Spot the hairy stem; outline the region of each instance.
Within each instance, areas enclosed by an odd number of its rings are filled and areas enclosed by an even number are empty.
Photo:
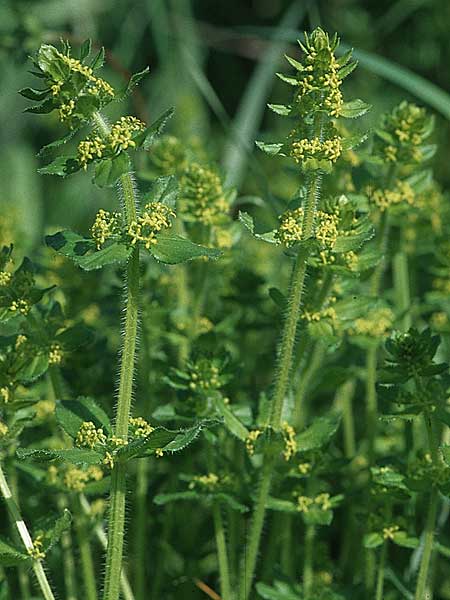
[[[213,515],[215,534],[220,576],[220,587],[222,600],[232,600],[232,591],[230,579],[230,571],[226,545],[225,533],[224,528],[220,505],[216,503],[213,507]]]
[[[133,250],[127,266],[126,279],[126,309],[124,331],[124,339],[121,358],[119,388],[116,412],[115,435],[123,439],[127,439],[132,397],[135,365],[136,345],[139,311],[139,249],[137,245]],[[118,600],[120,591],[120,577],[122,566],[125,524],[126,478],[126,465],[119,462],[112,468],[108,530],[108,540],[104,588],[103,600]],[[127,226],[136,219],[136,207],[137,201],[131,172],[121,176],[120,181],[123,197],[123,204]],[[94,122],[98,128],[101,135],[106,136],[109,132],[109,125],[98,111],[93,117]]]
[[[410,283],[407,254],[402,250],[396,254],[393,261],[393,268],[394,284],[397,300],[397,304],[399,311],[402,316],[401,323],[401,331],[408,331],[411,326],[411,316],[409,312],[411,307],[410,287]]]
[[[383,594],[385,574],[385,567],[387,555],[388,542],[385,541],[382,548],[381,552],[379,565],[378,570],[377,582],[376,589],[376,595],[375,600],[383,600]]]
[[[350,379],[341,385],[336,392],[335,405],[342,411],[343,425],[344,449],[346,458],[351,459],[355,456],[356,452],[355,431],[354,418],[352,406],[352,400],[355,392],[356,384],[354,379]]]
[[[23,520],[18,507],[13,498],[12,494],[5,477],[2,467],[0,466],[0,492],[4,499],[11,517],[18,531],[20,537],[27,551],[27,552],[33,552],[33,542],[27,527]],[[50,587],[46,574],[44,570],[42,561],[34,559],[32,562],[32,568],[34,572],[42,593],[45,600],[55,600],[55,597]]]
[[[75,520],[75,526],[78,545],[80,555],[81,567],[83,576],[85,596],[86,600],[97,600],[97,595],[95,571],[91,548],[89,532],[86,523],[85,518],[79,514]],[[81,507],[79,507],[79,513]]]
[[[315,529],[315,525],[307,525],[305,539],[305,550],[303,572],[303,590],[305,599],[310,599],[312,590],[314,574],[314,551]]]

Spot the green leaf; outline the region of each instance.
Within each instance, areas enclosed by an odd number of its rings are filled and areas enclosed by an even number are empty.
[[[36,380],[46,372],[48,368],[48,353],[38,352],[33,355],[27,363],[18,371],[16,376],[19,381],[24,382],[31,382]]]
[[[290,65],[294,67],[297,71],[301,72],[304,71],[304,68],[302,64],[293,58],[287,55],[285,55],[286,60],[290,63]]]
[[[171,208],[175,208],[178,194],[178,184],[177,179],[173,176],[163,176],[157,178],[152,182],[149,190],[145,194],[143,198],[144,202],[162,202]]]
[[[31,561],[30,555],[23,553],[6,542],[0,539],[0,565],[4,567],[8,567],[15,566]]]
[[[357,227],[350,231],[348,235],[342,235],[338,237],[333,247],[333,251],[339,253],[357,250],[367,241],[371,239],[374,236],[375,230],[368,217],[361,219]]]
[[[73,259],[77,259],[85,254],[88,250],[93,249],[95,245],[93,240],[88,240],[76,233],[69,230],[66,230],[50,235],[45,236],[45,244],[58,253]]]
[[[38,169],[38,173],[45,175],[56,175],[61,177],[65,177],[76,172],[81,168],[75,156],[59,156],[53,161],[47,165]]]
[[[43,547],[43,551],[47,552],[54,546],[58,543],[63,533],[69,529],[71,525],[72,520],[72,516],[68,509],[64,509],[63,514],[56,521],[53,527],[48,531],[46,531]]]
[[[226,505],[233,510],[243,513],[248,512],[248,507],[235,500],[231,495],[221,492],[217,492],[213,496],[216,500]]]
[[[351,101],[344,103],[340,109],[339,116],[346,118],[357,118],[367,113],[371,109],[371,105],[370,105],[359,99],[356,99]]]
[[[80,48],[80,61],[82,62],[90,55],[92,43],[90,39],[86,39],[82,44]]]
[[[318,507],[313,506],[306,512],[301,513],[304,523],[308,525],[313,525],[326,526],[330,525],[333,519],[333,510],[324,510]]]
[[[275,113],[280,115],[283,116],[289,116],[291,112],[291,106],[287,105],[275,104],[268,104],[267,106]]]
[[[260,597],[266,600],[305,600],[299,589],[297,591],[288,584],[286,583],[278,581],[274,583],[274,587],[272,587],[267,584],[260,582],[256,583],[256,589]]]
[[[161,134],[167,123],[169,119],[173,116],[174,110],[173,108],[169,108],[154,122],[149,126],[142,132],[133,138],[137,146],[142,146],[144,150],[148,150],[156,137]]]
[[[102,454],[93,450],[81,448],[57,449],[32,449],[18,448],[16,452],[19,459],[29,459],[41,462],[46,462],[56,460],[61,460],[78,465],[96,465],[101,464],[104,457]]]
[[[37,154],[38,157],[44,156],[47,152],[63,145],[68,141],[73,138],[75,134],[80,130],[75,128],[68,131],[69,132],[60,138],[40,148]],[[64,158],[64,164],[62,170],[60,168],[57,173],[53,173],[61,176],[65,176],[66,174],[64,170],[65,163],[67,162],[67,158],[61,157],[59,158]],[[51,172],[46,174],[52,174]],[[75,160],[75,157],[72,158]]]
[[[194,243],[187,239],[175,234],[159,234],[157,237],[157,243],[150,248],[150,252],[156,260],[166,264],[179,264],[200,257],[206,257],[210,259],[218,259],[223,253],[219,250],[205,247]]]
[[[153,499],[153,502],[158,505],[163,505],[179,501],[193,500],[197,501],[201,498],[201,494],[194,490],[188,490],[190,491],[177,492],[161,494],[157,494]]]
[[[76,400],[63,400],[58,402],[56,408],[56,417],[59,424],[72,438],[76,437],[81,425],[85,421],[92,421],[98,427],[102,427],[106,434],[111,434],[112,428],[108,417],[102,408],[99,407],[92,398],[86,397],[80,397]]]
[[[336,432],[340,424],[341,418],[341,413],[332,413],[326,416],[316,418],[313,424],[304,431],[296,435],[297,449],[300,452],[305,452],[311,450],[320,448],[330,441]]]
[[[354,61],[347,64],[346,65],[339,69],[338,74],[339,79],[343,80],[344,79],[354,71],[354,70],[358,65],[358,61]]]
[[[19,91],[18,93],[24,97],[28,99],[36,101],[40,101],[46,98],[46,97],[49,93],[50,89],[42,90],[37,90],[27,87],[29,88],[24,88],[20,90]]]
[[[192,427],[184,430],[178,430],[172,431],[162,427],[155,428],[148,436],[134,440],[117,450],[116,455],[120,460],[129,460],[133,458],[139,458],[146,457],[154,453],[158,448],[166,452],[174,452],[181,451],[195,440],[203,428],[213,426],[217,424],[218,420],[202,420]]]
[[[81,257],[74,258],[74,262],[81,268],[86,271],[96,270],[111,264],[122,264],[127,262],[132,252],[132,247],[120,242],[115,242],[102,249],[85,255]]]
[[[275,236],[276,230],[274,230],[264,233],[255,233],[255,226],[253,217],[246,212],[239,211],[238,217],[240,222],[246,227],[255,238],[260,239],[266,242],[274,244],[278,244],[278,240]]]
[[[261,142],[263,141],[256,141],[255,143],[258,148],[267,154],[272,156],[275,155],[279,154],[284,145],[283,143],[270,143],[272,144]]]
[[[245,426],[232,412],[227,404],[225,404],[223,397],[219,394],[214,394],[213,401],[217,411],[223,419],[225,425],[230,432],[235,436],[244,442],[246,440],[249,434],[248,430]]]
[[[298,80],[294,77],[286,76],[285,74],[281,73],[276,73],[276,75],[279,79],[288,84],[292,86],[297,86],[298,84]]]
[[[363,539],[363,546],[368,549],[375,548],[383,544],[384,540],[383,536],[380,533],[374,532],[365,535]]]
[[[97,70],[101,68],[103,66],[105,58],[105,52],[104,47],[101,47],[97,54],[92,61],[90,66],[93,70]]]
[[[293,514],[299,514],[297,507],[297,505],[290,501],[286,500],[269,497],[266,503],[266,509],[271,510]]]
[[[420,543],[419,539],[415,537],[408,536],[407,532],[403,531],[399,531],[393,534],[393,543],[399,546],[412,549],[415,549],[419,547]]]
[[[105,187],[110,187],[114,185],[121,176],[129,172],[131,167],[129,156],[126,152],[121,152],[117,157],[104,159],[97,163],[95,170],[94,180],[95,184],[102,188]]]
[[[126,87],[116,96],[116,100],[120,101],[126,98],[140,82],[149,72],[149,68],[148,65],[145,69],[132,75],[128,82]]]

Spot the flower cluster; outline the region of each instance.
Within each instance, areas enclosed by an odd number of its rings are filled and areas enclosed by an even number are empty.
[[[132,436],[139,437],[146,437],[155,430],[143,417],[133,417],[129,419],[130,432]]]
[[[229,207],[229,203],[224,192],[220,176],[212,169],[197,163],[191,163],[184,171],[180,180],[180,189],[179,204],[181,213],[184,219],[208,225],[215,224],[220,217],[227,214]]]
[[[305,138],[292,141],[290,149],[290,154],[296,163],[304,163],[310,159],[323,160],[327,160],[333,163],[342,155],[342,140],[339,136],[335,136],[330,139],[322,141],[317,137],[310,139]]]
[[[64,355],[63,351],[60,345],[56,343],[55,343],[50,346],[49,352],[48,359],[50,365],[58,365],[62,362]]]
[[[249,455],[251,456],[254,454],[255,450],[255,444],[257,440],[262,433],[262,431],[258,429],[250,431],[245,441],[246,449]]]
[[[182,174],[187,167],[186,149],[183,143],[176,137],[169,135],[165,135],[154,143],[149,154],[150,162],[158,174],[163,175]]]
[[[404,101],[383,117],[380,127],[375,132],[377,137],[375,142],[374,153],[390,163],[399,163],[406,165],[421,163],[429,157],[428,149],[424,144],[432,132],[434,124],[433,119],[427,114],[426,110],[411,103]]]
[[[377,308],[369,311],[366,317],[361,317],[355,320],[352,327],[349,331],[350,335],[362,335],[377,338],[387,336],[393,324],[394,318],[393,312],[388,308]]]
[[[147,250],[152,246],[157,244],[157,234],[164,230],[172,227],[171,218],[176,216],[175,211],[164,203],[155,201],[150,203],[145,206],[141,214],[128,226],[128,234],[133,245],[139,242],[143,242]]]
[[[286,422],[282,423],[282,433],[284,440],[285,447],[283,452],[284,460],[288,461],[294,456],[297,450],[297,443],[295,437],[296,433],[293,427]]]
[[[276,236],[280,243],[289,248],[298,242],[302,240],[303,223],[304,215],[304,209],[300,207],[295,209],[285,211],[280,218],[280,224],[276,233]]]
[[[414,204],[415,200],[415,196],[414,191],[411,186],[407,181],[398,179],[393,189],[376,189],[368,188],[367,193],[370,201],[382,212],[388,209],[392,206],[402,205],[406,205],[410,206]]]
[[[190,380],[189,385],[190,390],[198,392],[220,389],[223,385],[224,381],[221,375],[219,367],[208,359],[202,358],[193,363],[190,364],[189,375]]]
[[[207,491],[214,491],[217,487],[220,481],[219,476],[214,473],[208,473],[207,475],[195,476],[189,484],[189,489],[194,489],[197,487]]]
[[[88,164],[97,159],[102,158],[104,152],[106,148],[106,144],[99,135],[94,133],[86,139],[79,142],[77,150],[77,158],[78,162],[83,169],[87,170]]]
[[[63,485],[67,490],[77,492],[82,492],[88,483],[92,481],[100,481],[103,477],[103,472],[101,468],[93,465],[84,470],[76,467],[70,466],[65,472],[63,478]],[[48,475],[50,483],[57,483],[59,474],[56,467],[49,467],[49,473]]]
[[[92,421],[86,421],[88,422],[83,422],[76,436],[75,442],[78,447],[84,447],[92,449],[98,444],[105,444],[107,438],[104,433],[102,428],[97,428]]]
[[[322,493],[313,498],[300,495],[297,499],[297,511],[304,513],[308,513],[313,506],[323,511],[331,510],[329,509],[332,508],[330,493]]]
[[[101,248],[105,241],[121,234],[122,226],[122,219],[120,213],[116,212],[112,213],[106,210],[100,209],[97,214],[94,222],[91,228],[91,235],[96,245],[97,251]]]
[[[44,551],[43,550],[42,535],[38,535],[32,542],[32,547],[28,549],[28,553],[31,558],[35,560],[40,560],[44,559],[46,555]]]

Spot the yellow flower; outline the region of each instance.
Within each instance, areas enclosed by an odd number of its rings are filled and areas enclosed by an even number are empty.
[[[106,437],[104,433],[102,428],[97,428],[91,420],[87,422],[83,422],[76,436],[75,441],[76,445],[80,447],[86,447],[92,449],[98,444],[104,444],[106,441]]]

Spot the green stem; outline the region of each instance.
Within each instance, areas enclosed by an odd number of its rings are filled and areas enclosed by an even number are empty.
[[[315,530],[315,525],[307,525],[305,537],[305,553],[304,557],[303,580],[303,590],[305,599],[309,600],[313,586],[314,570],[314,552]]]
[[[407,254],[402,250],[396,254],[393,261],[393,266],[394,286],[396,294],[398,310],[402,316],[401,325],[401,331],[408,331],[411,326],[411,316],[410,312],[411,306],[410,287],[410,283]]]
[[[343,418],[343,426],[344,448],[346,458],[351,459],[355,456],[356,452],[355,431],[353,410],[352,407],[352,401],[356,387],[354,379],[350,379],[339,387],[336,393],[335,405],[336,404],[342,412]]]
[[[127,266],[126,281],[126,310],[124,332],[124,340],[121,359],[119,388],[116,412],[115,435],[127,439],[133,389],[133,382],[135,366],[136,345],[139,311],[139,249],[137,245],[133,250]],[[103,600],[118,600],[120,592],[120,578],[122,566],[125,524],[126,481],[126,465],[117,461],[112,470],[111,481],[107,552]],[[127,225],[131,224],[136,218],[137,202],[133,180],[131,172],[121,176],[120,180],[123,196],[123,204]],[[94,121],[103,137],[109,134],[109,126],[100,113],[96,112],[93,116]]]
[[[377,366],[378,344],[373,343],[366,352],[366,400],[367,422],[368,456],[369,464],[372,464],[374,457],[374,450],[377,424],[378,406],[376,388],[376,374]]]
[[[86,518],[80,514],[81,512],[81,505],[77,517],[75,520],[75,526],[79,550],[84,583],[85,598],[88,600],[97,600],[97,595],[95,571],[90,542],[90,537],[88,529],[86,525]]]
[[[387,541],[385,541],[382,548],[381,552],[377,578],[376,595],[375,600],[383,600],[383,595],[385,572],[385,567],[387,555],[387,551],[388,545]]]
[[[216,542],[218,558],[220,578],[220,587],[222,600],[232,600],[232,591],[230,579],[230,572],[227,552],[225,534],[220,504],[215,503],[213,507],[213,516]]]
[[[239,596],[239,600],[246,600],[249,598],[254,574],[264,520],[266,503],[269,495],[273,472],[273,461],[267,458],[262,469],[261,478],[256,501],[247,544],[244,548],[243,564],[241,568],[241,572]]]
[[[429,569],[432,555],[438,503],[439,496],[437,487],[433,485],[431,490],[425,527],[424,534],[424,545],[415,594],[415,600],[423,600],[427,597],[426,593]],[[433,429],[433,424],[430,415],[425,415],[425,421],[429,442],[429,446],[433,464],[437,465],[438,455],[437,445]]]
[[[148,483],[148,460],[139,460],[137,466],[136,502],[135,507],[136,523],[134,536],[135,540],[134,561],[134,569],[135,573],[134,586],[137,600],[145,600],[146,594],[145,568],[146,562],[147,527],[148,517],[146,500]]]
[[[326,344],[323,341],[319,340],[314,343],[314,348],[310,357],[309,364],[302,374],[298,386],[295,401],[295,407],[293,419],[295,428],[300,429],[304,428],[308,419],[308,410],[309,406],[306,400],[306,396],[311,384],[314,380],[316,375],[322,364],[327,350]]]
[[[70,530],[65,530],[61,536],[61,543],[63,558],[63,567],[65,591],[67,600],[77,600],[78,597],[75,573],[75,563],[73,555],[73,549],[72,536]],[[57,501],[57,505],[60,512],[67,508],[67,501],[63,495],[58,495]]]
[[[0,492],[4,499],[11,517],[18,531],[20,537],[28,553],[33,552],[33,542],[27,527],[23,520],[18,507],[13,498],[12,494],[5,477],[2,468],[0,464]],[[42,560],[32,560],[32,568],[34,572],[42,593],[45,600],[56,600],[51,589],[44,570]]]

